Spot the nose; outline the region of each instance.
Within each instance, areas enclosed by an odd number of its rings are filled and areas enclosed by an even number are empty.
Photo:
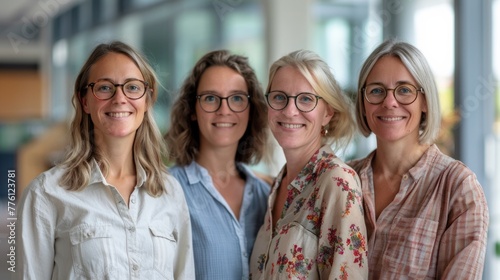
[[[216,112],[219,114],[228,114],[232,112],[230,108],[229,109],[228,99],[221,99],[221,103],[219,108]]]
[[[114,96],[112,98],[113,101],[117,103],[123,103],[127,101],[127,98],[124,93],[123,89],[123,85],[118,85],[116,88]]]
[[[296,104],[296,97],[294,96],[290,96],[292,97],[288,97],[288,102],[286,106],[282,110],[282,111],[285,115],[289,115],[291,116],[296,115],[300,112],[297,107]]]
[[[386,96],[383,102],[383,106],[387,108],[394,107],[398,107],[399,105],[398,101],[395,98],[394,89],[386,89]]]

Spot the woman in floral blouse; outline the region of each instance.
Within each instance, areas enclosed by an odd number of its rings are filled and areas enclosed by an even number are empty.
[[[251,279],[366,279],[368,272],[366,241],[366,231],[363,214],[360,183],[358,176],[354,171],[335,155],[331,147],[342,148],[349,142],[355,126],[352,114],[352,106],[347,96],[343,95],[327,64],[315,53],[305,50],[299,50],[282,57],[271,66],[266,97],[269,107],[268,118],[271,131],[284,152],[286,163],[275,180],[269,199],[265,222],[258,234],[251,258],[250,267]]]

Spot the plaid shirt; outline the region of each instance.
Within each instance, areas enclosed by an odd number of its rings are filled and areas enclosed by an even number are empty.
[[[481,279],[484,264],[489,216],[486,200],[481,186],[477,180],[475,174],[462,163],[447,156],[440,152],[436,145],[432,145],[410,171],[403,176],[399,191],[395,198],[381,213],[377,219],[375,215],[375,196],[371,163],[376,151],[361,160],[354,161],[349,163],[359,174],[363,191],[364,207],[369,241],[368,250],[369,279]]]

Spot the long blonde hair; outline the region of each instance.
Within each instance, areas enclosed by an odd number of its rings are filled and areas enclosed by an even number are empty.
[[[91,66],[104,56],[110,53],[119,53],[127,56],[136,64],[148,85],[148,90],[145,97],[148,110],[146,112],[142,123],[136,133],[133,146],[133,153],[135,164],[140,166],[145,170],[146,176],[144,187],[151,196],[160,196],[164,189],[164,180],[163,176],[166,168],[162,160],[167,153],[161,134],[153,118],[153,106],[157,99],[157,78],[153,69],[146,60],[136,50],[124,43],[118,41],[107,44],[99,44],[92,52],[80,71],[75,82],[72,103],[75,109],[75,114],[70,127],[70,144],[64,159],[60,164],[66,169],[59,183],[71,190],[78,191],[83,189],[88,185],[91,174],[92,160],[96,160],[105,176],[109,169],[109,163],[101,150],[95,145],[93,123],[89,115],[83,111],[81,100],[87,93],[88,78]]]

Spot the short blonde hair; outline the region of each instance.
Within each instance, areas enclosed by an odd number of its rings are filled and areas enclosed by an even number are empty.
[[[370,72],[378,60],[385,56],[393,56],[399,58],[411,74],[418,84],[417,87],[423,88],[427,107],[427,112],[423,112],[420,124],[419,142],[429,144],[433,143],[437,137],[440,128],[441,118],[440,106],[437,87],[435,81],[434,76],[427,61],[421,52],[414,46],[405,42],[401,42],[393,39],[389,39],[380,44],[369,56],[364,63],[359,74],[358,87],[356,102],[356,117],[360,131],[365,137],[369,136],[372,132],[368,125],[364,112],[364,98],[363,89],[365,86],[366,80]]]
[[[319,55],[309,50],[297,50],[286,55],[274,62],[270,68],[268,86],[265,92],[269,92],[276,72],[282,67],[289,66],[293,67],[299,71],[311,85],[317,95],[321,97],[334,111],[334,115],[326,127],[329,131],[326,135],[322,135],[322,144],[333,144],[336,149],[341,149],[346,148],[353,136],[355,131],[355,125],[354,118],[352,113],[353,107],[351,100],[341,89],[333,75],[329,66]]]

